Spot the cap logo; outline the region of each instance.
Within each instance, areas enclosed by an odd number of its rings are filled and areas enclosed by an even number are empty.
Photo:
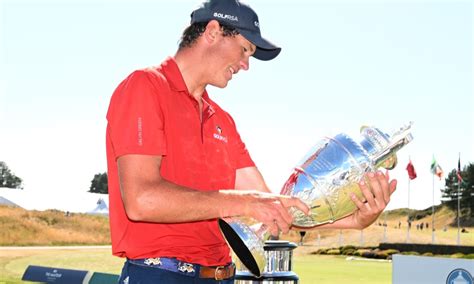
[[[254,21],[254,23],[255,27],[260,28],[259,26],[259,22],[258,21]]]
[[[226,14],[215,12],[213,15],[214,17],[223,19],[233,21],[238,21],[238,17],[233,15]]]

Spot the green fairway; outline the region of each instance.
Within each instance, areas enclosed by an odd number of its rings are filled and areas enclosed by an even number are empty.
[[[27,266],[32,265],[66,268],[118,274],[122,266],[123,260],[112,256],[109,248],[67,249],[31,249],[7,250],[0,248],[0,283],[23,283],[20,279]],[[391,263],[386,262],[366,261],[348,261],[345,257],[337,256],[303,255],[294,257],[294,270],[298,275],[302,284],[311,283],[316,283],[320,284],[329,283],[346,283],[363,284],[378,283],[391,283]]]
[[[367,260],[346,260],[346,256],[303,255],[295,257],[293,270],[299,277],[302,284],[308,283],[327,284],[331,283],[376,284],[391,283],[392,268],[392,264],[388,262],[383,262]]]

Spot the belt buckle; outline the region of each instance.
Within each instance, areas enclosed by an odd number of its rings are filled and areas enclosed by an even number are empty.
[[[223,280],[225,279],[225,275],[222,275],[220,278],[218,275],[219,271],[223,271],[224,273],[222,274],[225,274],[225,267],[223,266],[217,266],[215,270],[215,275],[214,275],[215,280]]]

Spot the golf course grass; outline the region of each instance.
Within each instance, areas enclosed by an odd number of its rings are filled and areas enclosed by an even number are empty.
[[[378,284],[391,283],[392,274],[392,264],[386,261],[362,260],[347,260],[346,256],[309,255],[308,255],[296,256],[294,260],[294,267],[293,269],[300,279],[300,283],[315,283],[322,284],[337,283]]]
[[[50,248],[34,249],[26,248],[10,249],[0,248],[0,283],[32,283],[30,282],[23,282],[20,280],[27,266],[32,265],[74,269],[119,274],[123,260],[112,256],[108,247],[94,247],[92,248],[73,248],[69,249],[59,248]],[[387,262],[368,261],[354,260],[350,261],[341,256],[297,255],[294,258],[293,269],[300,279],[300,283],[316,283],[320,284],[329,283],[333,283],[376,284],[391,283],[391,263]]]

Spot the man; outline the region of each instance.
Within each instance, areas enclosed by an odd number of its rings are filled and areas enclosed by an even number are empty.
[[[204,3],[191,14],[191,24],[184,32],[176,55],[167,59],[158,67],[135,71],[120,84],[113,94],[107,115],[107,149],[112,247],[113,255],[127,258],[119,283],[233,283],[235,269],[230,256],[230,251],[217,225],[217,218],[233,216],[251,217],[267,225],[273,235],[289,230],[292,220],[288,207],[295,207],[308,214],[309,208],[299,199],[271,194],[239,136],[231,116],[210,99],[205,88],[209,85],[224,88],[239,71],[249,69],[249,60],[251,56],[261,60],[271,60],[280,53],[280,48],[261,37],[257,14],[248,6],[234,0],[211,0]],[[336,228],[363,228],[371,224],[384,209],[396,184],[395,180],[389,184],[383,173],[369,173],[370,185],[361,184],[366,203],[353,196],[353,200],[359,209],[356,213],[337,222],[321,227]]]

